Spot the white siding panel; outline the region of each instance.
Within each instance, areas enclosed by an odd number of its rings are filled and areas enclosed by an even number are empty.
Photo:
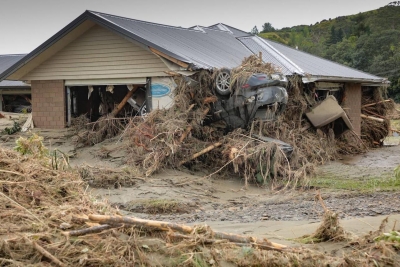
[[[23,77],[24,80],[43,80],[101,78],[124,78],[165,76],[165,71],[169,69],[157,56],[141,47],[100,26],[95,26],[88,31]]]

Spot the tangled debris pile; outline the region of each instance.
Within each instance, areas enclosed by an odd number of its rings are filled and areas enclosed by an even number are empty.
[[[147,176],[164,167],[178,167],[184,164],[192,166],[194,162],[204,164],[213,173],[225,169],[241,174],[247,181],[270,185],[275,188],[302,185],[306,183],[308,175],[313,174],[315,164],[321,164],[335,157],[336,151],[334,138],[328,129],[325,134],[323,131],[307,130],[309,124],[302,116],[308,106],[304,99],[300,81],[294,77],[289,83],[289,96],[286,109],[282,116],[277,119],[262,123],[252,122],[248,129],[237,129],[228,133],[223,121],[215,121],[214,104],[218,99],[213,89],[213,83],[214,79],[208,71],[200,71],[192,80],[185,77],[176,77],[177,88],[173,106],[167,110],[156,110],[147,115],[144,119],[136,118],[129,127],[128,135],[129,137],[130,163],[138,168]],[[231,70],[232,77],[231,86],[241,86],[253,73],[265,73],[269,74],[279,71],[270,64],[262,63],[257,57],[253,56],[244,60],[241,66]],[[281,141],[288,143],[293,147],[293,153],[287,154],[282,147]],[[263,136],[279,139],[266,142]],[[214,76],[218,74],[220,70],[215,70]]]
[[[394,102],[391,100],[384,100],[382,88],[369,88],[363,91],[362,104],[362,125],[361,123],[362,131],[362,139],[368,146],[372,147],[381,145],[381,141],[386,137],[387,137],[391,129],[390,120],[387,115],[394,109]]]
[[[336,158],[339,153],[351,154],[365,152],[368,148],[377,144],[386,136],[390,127],[389,122],[385,117],[391,106],[389,102],[383,100],[381,90],[372,88],[363,91],[362,139],[351,131],[338,133],[333,122],[317,129],[303,116],[318,102],[313,85],[303,83],[299,76],[294,76],[289,79],[269,80],[270,85],[260,83],[249,90],[242,89],[251,87],[250,80],[261,80],[267,76],[274,76],[279,70],[269,63],[264,63],[255,55],[244,60],[240,66],[231,70],[223,68],[215,70],[211,73],[205,70],[197,72],[191,78],[181,75],[175,76],[176,87],[173,105],[170,109],[157,109],[144,116],[130,119],[114,117],[115,111],[93,123],[85,123],[83,118],[77,120],[79,131],[75,138],[77,143],[96,144],[107,138],[122,134],[127,141],[127,149],[130,155],[127,162],[136,168],[136,172],[149,176],[162,168],[178,168],[183,165],[193,169],[200,168],[210,170],[210,175],[223,171],[238,173],[247,182],[255,182],[275,188],[291,188],[307,185],[309,177],[314,174],[316,166]],[[253,104],[264,97],[267,91],[258,90],[266,86],[274,94],[275,102],[264,105],[262,109],[268,120],[254,120],[257,108],[262,107]],[[258,93],[250,96],[249,91]],[[226,80],[229,73],[230,80]],[[218,85],[226,87],[220,89]]]

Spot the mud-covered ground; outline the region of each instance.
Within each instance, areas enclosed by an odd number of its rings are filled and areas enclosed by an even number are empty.
[[[315,189],[297,191],[289,193],[273,193],[268,190],[251,186],[246,190],[237,178],[225,180],[202,181],[200,177],[179,173],[175,176],[186,176],[185,185],[181,185],[166,172],[164,172],[161,179],[157,176],[142,184],[138,183],[132,188],[124,188],[111,190],[103,189],[93,189],[93,194],[103,196],[128,214],[142,218],[172,221],[184,223],[195,223],[215,221],[226,221],[247,223],[270,220],[279,221],[318,221],[322,212],[320,204],[315,201]],[[321,190],[327,207],[340,213],[341,218],[348,218],[383,215],[400,214],[400,192],[373,192],[369,193]],[[165,206],[166,213],[163,213],[163,206]]]
[[[319,220],[322,210],[320,204],[315,201],[316,189],[320,190],[328,208],[340,213],[341,218],[347,218],[396,214],[400,214],[400,191],[390,190],[390,184],[382,190],[378,181],[384,180],[394,180],[394,168],[400,164],[400,146],[391,146],[374,149],[365,154],[356,156],[347,156],[319,167],[316,182],[311,179],[311,184],[317,184],[321,177],[329,180],[334,188],[328,188],[313,186],[290,192],[274,192],[256,185],[249,185],[246,189],[242,180],[238,177],[220,177],[206,178],[204,173],[191,174],[180,171],[166,170],[144,181],[138,181],[134,187],[110,190],[100,189],[93,189],[93,193],[106,197],[111,202],[129,214],[144,218],[162,220],[170,220],[188,223],[216,221],[229,221],[245,223],[270,220],[283,221]],[[155,212],[148,208],[149,201],[160,200],[156,205],[170,205],[179,203],[178,207],[171,213],[159,211]],[[353,190],[335,189],[336,181],[342,183],[354,181],[368,187]]]

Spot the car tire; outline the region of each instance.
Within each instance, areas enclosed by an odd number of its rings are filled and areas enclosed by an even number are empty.
[[[139,115],[142,116],[148,115],[147,114],[147,105],[144,103],[141,107],[139,111]]]
[[[220,95],[229,95],[231,92],[231,85],[230,87],[231,79],[231,74],[229,69],[220,69],[222,70],[218,70],[215,76],[215,82],[214,87],[216,92]]]

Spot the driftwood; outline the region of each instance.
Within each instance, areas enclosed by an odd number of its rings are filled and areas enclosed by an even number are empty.
[[[24,239],[29,243],[32,244],[35,249],[41,254],[45,257],[52,261],[55,264],[62,267],[67,266],[63,263],[49,252],[41,246],[35,242],[30,240],[29,239],[25,237]]]
[[[128,92],[124,98],[118,105],[111,113],[110,115],[111,117],[115,117],[122,109],[125,105],[129,99],[140,86],[139,85],[135,85],[132,90],[128,91]]]
[[[120,216],[94,215],[89,215],[90,220],[98,223],[111,225],[124,223],[125,224],[131,224],[139,226],[150,227],[155,228],[159,230],[170,231],[172,230],[188,234],[195,232],[195,227],[167,222],[159,221],[146,220],[132,217]],[[288,247],[284,245],[268,241],[267,239],[258,240],[255,238],[215,231],[212,232],[213,237],[230,241],[230,242],[251,244],[254,246],[264,249],[280,251]],[[184,236],[178,236],[182,238]]]
[[[112,225],[124,223],[127,224],[132,224],[140,226],[153,227],[162,230],[167,230],[171,229],[175,231],[186,233],[191,233],[193,230],[193,228],[189,226],[178,224],[167,222],[146,220],[132,217],[120,216],[93,215],[89,215],[89,220],[103,224],[107,224]]]
[[[363,108],[376,105],[380,103],[389,102],[393,101],[390,99],[386,99],[388,100],[385,100],[374,103],[363,105],[362,108]]]
[[[373,120],[378,122],[382,122],[383,124],[384,120],[385,119],[380,118],[372,117],[374,116],[369,116],[362,114],[361,113],[361,117],[367,119]]]
[[[369,114],[378,118],[380,118],[385,119],[386,117],[373,112],[368,110],[363,110],[363,112],[369,113]]]
[[[188,126],[185,131],[180,138],[179,143],[182,143],[184,140],[188,135],[192,129],[192,126]]]
[[[82,229],[67,232],[63,232],[64,235],[68,237],[73,236],[80,236],[88,234],[97,233],[102,232],[102,231],[114,228],[117,228],[122,226],[121,224],[111,225],[104,224],[104,225],[93,226],[93,227]]]
[[[218,142],[217,142],[194,154],[189,158],[181,161],[178,165],[179,166],[187,162],[197,158],[198,157],[222,145],[222,143]]]

